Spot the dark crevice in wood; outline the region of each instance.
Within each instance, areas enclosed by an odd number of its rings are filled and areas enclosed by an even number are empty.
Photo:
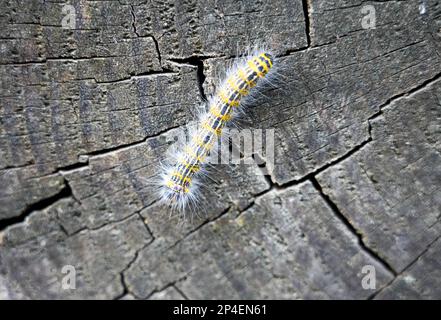
[[[132,142],[133,143],[124,144],[113,147],[102,149],[90,152],[83,155],[90,156],[97,156],[112,152],[117,151],[121,149],[132,147],[142,143],[146,141],[146,139],[141,139],[143,140]]]
[[[180,127],[180,125],[176,126],[174,126],[161,131],[153,135],[150,135],[143,139],[138,141],[133,142],[126,144],[124,144],[113,147],[102,149],[90,152],[86,154],[80,155],[83,156],[91,156],[89,157],[103,155],[112,152],[119,151],[119,150],[128,148],[141,144],[145,142],[149,139],[154,138],[166,133],[171,130],[176,129]]]
[[[294,53],[306,51],[306,50],[311,49],[308,46],[306,47],[302,47],[295,49],[286,50],[284,53],[276,55],[276,58],[286,57]]]
[[[175,284],[172,285],[172,286],[185,300],[189,300],[188,296]]]
[[[305,24],[305,30],[307,42],[307,47],[310,47],[311,45],[311,37],[310,33],[311,31],[311,25],[309,13],[310,11],[310,5],[309,1],[311,0],[302,0],[302,5],[304,14]]]
[[[205,81],[206,77],[204,73],[204,64],[203,60],[208,58],[209,57],[197,56],[191,56],[191,57],[180,59],[174,58],[168,60],[179,64],[188,64],[197,67],[198,86],[201,97],[204,101],[207,101],[207,97],[204,90],[203,85]]]
[[[148,225],[145,218],[141,215],[139,211],[138,210],[137,214],[143,223],[144,226],[147,232],[151,237],[152,238],[150,242],[151,244],[156,239],[152,231]]]
[[[328,206],[329,206],[334,214],[358,240],[358,243],[363,250],[365,252],[371,257],[384,267],[384,268],[395,276],[398,274],[391,265],[384,259],[379,256],[379,254],[367,246],[364,242],[362,233],[353,226],[347,217],[343,214],[335,203],[331,199],[323,190],[321,186],[315,177],[312,177],[309,179],[315,188],[319,193]]]
[[[270,188],[261,192],[261,193],[255,195],[249,205],[247,206],[236,215],[237,218],[244,212],[253,206],[254,206],[256,199],[263,196],[268,193],[274,190],[284,190],[288,188],[302,183],[306,181],[310,181],[311,179],[315,179],[315,176],[328,168],[337,164],[347,159],[360,150],[366,145],[372,141],[372,139],[370,136],[370,123],[369,125],[369,138],[365,141],[355,147],[341,157],[313,171],[299,179],[297,179],[281,184],[273,181],[270,176],[265,176],[265,178],[270,185]]]
[[[138,259],[139,253],[152,243],[154,239],[152,239],[152,240],[145,244],[143,247],[136,251],[133,257],[128,263],[124,269],[119,273],[120,277],[120,281],[123,288],[123,292],[119,295],[113,298],[113,300],[118,300],[124,297],[125,295],[130,294],[134,296],[135,298],[140,299],[139,297],[129,290],[127,284],[125,280],[124,272],[126,272],[135,262]]]
[[[167,250],[169,250],[175,247],[180,243],[185,240],[185,239],[199,230],[206,225],[215,221],[219,219],[225,215],[231,210],[231,206],[229,206],[219,214],[213,218],[204,220],[201,224],[197,226],[193,229],[189,231],[180,239],[176,241],[176,242],[169,246]]]
[[[57,172],[62,171],[71,171],[80,169],[88,166],[88,162],[79,162],[77,163],[76,163],[57,168]]]
[[[137,37],[141,37],[140,36],[137,31],[136,24],[136,18],[133,5],[130,5],[132,18],[132,26],[133,30]]]
[[[121,82],[130,80],[139,77],[151,76],[160,75],[170,75],[177,74],[177,72],[175,72],[168,70],[164,69],[160,71],[151,71],[137,74],[133,74],[128,77],[123,78],[114,80],[104,81],[98,81],[94,78],[88,78],[98,84],[109,84]],[[86,78],[84,78],[80,80],[89,80]]]
[[[44,209],[50,206],[58,201],[62,199],[68,198],[73,196],[72,190],[67,182],[65,180],[65,185],[58,193],[54,195],[29,205],[22,211],[22,213],[17,216],[0,220],[0,232],[4,230],[13,225],[24,222],[27,217],[35,211],[39,211]]]
[[[397,274],[396,274],[394,278],[381,288],[368,297],[368,300],[372,300],[385,289],[391,285],[396,279],[402,275],[412,267],[421,257],[425,255],[432,246],[433,245],[441,238],[441,235],[437,237],[427,245],[423,251],[416,257],[401,271]]]
[[[253,159],[257,165],[257,166],[261,172],[265,180],[268,184],[270,186],[270,190],[275,184],[274,182],[271,178],[271,176],[270,174],[267,170],[267,166],[268,164],[259,154],[255,153],[252,156]]]
[[[242,215],[245,212],[251,208],[256,204],[256,200],[257,198],[266,194],[272,190],[272,188],[269,189],[264,191],[260,194],[254,196],[250,203],[237,213],[235,217],[236,219]]]
[[[122,286],[123,290],[123,292],[117,296],[112,299],[114,300],[119,300],[123,298],[125,296],[132,293],[129,292],[129,291],[124,278],[124,274],[122,272],[118,275],[120,276],[120,282]]]
[[[155,45],[155,48],[157,53],[160,66],[162,67],[162,59],[160,50],[158,41],[157,40],[153,35],[149,35],[153,41]]]
[[[386,101],[386,102],[379,106],[379,110],[381,111],[385,108],[386,108],[394,102],[399,99],[413,94],[419,91],[424,89],[428,86],[440,79],[441,79],[441,72],[440,72],[433,77],[422,82],[422,83],[407,91],[393,96]],[[369,118],[372,119],[373,117]],[[375,116],[378,114],[374,115]]]
[[[125,295],[130,294],[137,298],[136,295],[129,290],[127,284],[125,280],[124,272],[129,269],[132,265],[137,259],[140,251],[145,248],[144,246],[142,249],[138,250],[135,254],[133,258],[128,264],[120,273],[120,281],[123,288],[123,291],[120,296],[115,297],[114,301],[115,300],[118,300],[125,296]]]
[[[396,95],[390,98],[384,103],[379,106],[377,112],[368,118],[368,124],[369,136],[372,137],[372,126],[371,121],[383,115],[383,110],[391,105],[391,104],[400,99],[416,93],[420,91],[425,89],[428,86],[437,81],[441,78],[441,73],[437,73],[434,77],[426,80],[419,85],[416,86],[410,90]]]
[[[171,287],[174,288],[176,288],[176,284],[187,279],[187,275],[184,276],[180,278],[175,281],[170,282],[158,289],[155,289],[148,294],[144,299],[148,300],[152,296],[156,293],[157,293],[161,292]]]
[[[309,180],[318,174],[331,167],[347,159],[360,150],[365,146],[373,140],[370,136],[369,138],[353,148],[348,152],[342,156],[326,164],[304,176],[299,179],[293,180],[285,183],[279,184],[276,181],[275,185],[275,189],[284,189],[289,187],[306,181]]]

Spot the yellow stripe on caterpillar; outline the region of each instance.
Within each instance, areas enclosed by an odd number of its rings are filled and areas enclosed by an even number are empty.
[[[269,70],[268,66],[260,59],[256,58],[254,58],[254,61],[258,61],[257,62],[264,70],[263,74],[266,74]]]
[[[191,149],[190,146],[187,145],[184,150],[188,155],[194,159],[199,162],[203,162],[205,158],[205,156],[202,157],[197,155],[196,152]]]
[[[241,69],[239,69],[238,72],[238,74],[242,81],[244,81],[248,86],[248,87],[252,88],[257,84],[254,81],[250,80],[248,80],[248,78],[245,72]]]
[[[211,147],[212,149],[214,143],[213,141],[205,143],[203,138],[200,137],[200,135],[197,135],[195,138],[195,143],[200,147],[206,150],[211,150]]]
[[[223,121],[227,121],[231,119],[232,116],[231,113],[227,113],[224,115],[222,115],[220,111],[217,109],[216,105],[212,105],[210,108],[209,112],[214,116],[217,118],[218,118]]]
[[[265,75],[260,71],[258,67],[254,62],[254,58],[251,60],[250,60],[247,62],[249,67],[259,76],[257,77],[263,78]]]
[[[187,161],[185,157],[182,157],[178,159],[177,164],[179,164],[183,166],[188,170],[192,171],[194,173],[198,172],[200,169],[199,165],[193,165]]]
[[[260,54],[260,57],[262,57],[269,63],[269,67],[272,68],[273,64],[271,59],[268,57],[267,56],[265,53]]]
[[[190,178],[187,176],[183,176],[180,172],[176,171],[172,173],[172,176],[178,177],[180,181],[182,181],[184,183],[188,182],[189,183],[191,182],[191,178]]]
[[[215,129],[217,128],[212,128],[208,122],[206,121],[205,120],[202,124],[202,128],[206,129],[206,130],[215,134],[216,135],[220,135],[222,130],[221,128]]]
[[[227,79],[227,83],[229,84],[232,89],[244,96],[248,94],[248,90],[244,89],[241,89],[237,83],[236,83],[235,79],[232,79],[231,77]]]
[[[188,193],[190,192],[189,188],[185,187],[170,180],[167,181],[169,182],[166,182],[167,187],[171,188],[169,189],[175,189],[173,188],[177,186],[184,191],[184,193]]]
[[[230,106],[235,107],[239,106],[239,101],[233,100],[232,101],[227,97],[227,93],[225,92],[225,88],[218,93],[218,95],[222,101],[224,103]]]

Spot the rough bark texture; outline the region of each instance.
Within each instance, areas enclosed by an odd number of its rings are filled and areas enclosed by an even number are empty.
[[[327,299],[441,298],[441,3],[437,1],[342,1],[288,0],[260,1],[150,1],[47,1],[1,0],[0,51],[1,98],[0,109],[0,298],[196,299],[240,298]],[[265,91],[267,98],[248,110],[250,127],[275,130],[275,162],[270,176],[263,176],[259,165],[218,166],[204,194],[203,215],[181,226],[169,216],[168,209],[156,202],[154,188],[149,182],[177,133],[190,121],[204,98],[214,92],[221,69],[253,43],[265,44],[274,49],[282,76],[277,88]],[[76,289],[63,288],[64,266],[73,266],[76,271]],[[376,29],[362,28],[366,5],[372,5],[376,14]],[[362,287],[365,265],[375,267],[376,288]],[[73,5],[76,16],[74,29],[62,27],[66,4]]]

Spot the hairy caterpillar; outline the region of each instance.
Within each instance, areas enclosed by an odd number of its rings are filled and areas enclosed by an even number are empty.
[[[222,133],[222,129],[236,116],[238,111],[244,104],[244,100],[257,91],[256,87],[266,80],[273,69],[274,61],[273,55],[264,50],[256,50],[255,53],[244,58],[227,72],[227,77],[221,84],[215,95],[210,98],[207,103],[208,109],[199,119],[198,127],[192,135],[190,140],[176,155],[173,163],[163,168],[160,184],[161,199],[181,211],[186,207],[189,202],[197,203],[197,178],[206,162],[206,158],[215,143]]]

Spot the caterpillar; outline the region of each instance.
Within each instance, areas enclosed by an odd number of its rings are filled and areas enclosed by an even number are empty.
[[[252,54],[247,56],[229,70],[225,79],[221,81],[217,92],[207,102],[207,111],[200,116],[197,128],[193,133],[189,142],[184,145],[176,154],[173,163],[163,168],[160,184],[160,198],[173,208],[182,211],[187,207],[188,203],[196,203],[198,199],[197,195],[198,183],[197,179],[204,167],[207,156],[217,141],[221,137],[223,128],[228,124],[238,115],[238,111],[245,105],[245,98],[252,96],[264,79],[268,80],[269,75],[273,72],[275,61],[273,55],[266,50],[257,50]]]

